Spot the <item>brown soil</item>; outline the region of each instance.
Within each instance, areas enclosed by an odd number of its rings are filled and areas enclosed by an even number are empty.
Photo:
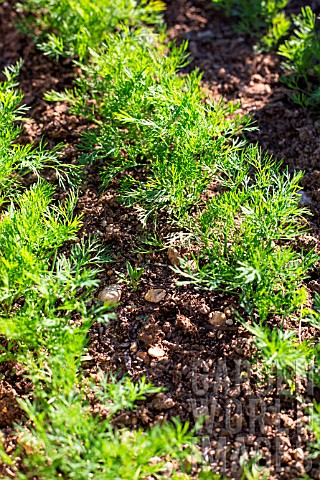
[[[208,414],[208,419],[199,433],[202,452],[215,470],[235,479],[240,478],[239,457],[246,452],[250,455],[261,452],[263,458],[261,464],[270,468],[270,479],[294,479],[308,472],[311,478],[320,478],[318,463],[309,461],[307,444],[312,438],[305,425],[309,420],[305,408],[318,393],[311,385],[297,384],[297,395],[288,397],[285,387],[280,380],[266,384],[250,366],[254,352],[251,337],[232,315],[232,308],[237,307],[236,300],[229,296],[197,290],[193,287],[176,287],[177,275],[171,270],[172,263],[166,251],[142,252],[148,249],[140,240],[145,235],[136,213],[118,204],[114,185],[100,194],[99,165],[90,168],[82,189],[78,209],[84,216],[84,226],[80,235],[96,234],[109,246],[113,263],[107,264],[101,275],[101,287],[117,282],[117,272],[125,272],[126,261],[146,269],[136,291],[124,283],[116,319],[107,327],[95,325],[90,334],[90,354],[92,358],[84,367],[86,374],[97,375],[99,370],[113,372],[120,377],[127,373],[134,381],[144,375],[155,384],[166,387],[166,393],[150,398],[139,406],[135,412],[118,416],[117,424],[147,426],[177,416],[192,423],[199,415]],[[248,133],[248,138],[283,161],[290,171],[305,169],[303,201],[313,212],[310,235],[300,240],[305,245],[319,245],[320,147],[320,116],[302,111],[289,101],[286,90],[279,81],[279,59],[273,54],[256,53],[247,38],[234,32],[232,24],[213,9],[210,0],[170,0],[166,15],[170,38],[188,39],[192,61],[191,68],[197,66],[204,72],[203,81],[214,96],[223,95],[230,99],[240,99],[242,112],[253,114],[260,131]],[[16,18],[12,1],[0,4],[0,69],[21,57],[25,60],[20,79],[26,103],[30,108],[22,141],[39,141],[42,135],[50,148],[61,142],[67,143],[64,160],[73,161],[77,155],[76,143],[86,123],[68,114],[66,106],[59,104],[49,104],[43,100],[43,93],[51,89],[61,90],[71,86],[75,72],[69,60],[55,63],[42,55],[28,38],[18,32],[14,25]],[[1,368],[0,385],[0,424],[9,454],[13,446],[12,421],[24,421],[15,399],[29,392],[30,386],[9,364]],[[215,327],[209,323],[209,311],[221,311],[234,321],[233,326]],[[159,303],[153,304],[145,300],[145,293],[152,288],[164,289],[167,297]],[[318,272],[314,272],[307,286],[311,294],[320,287]],[[149,347],[160,347],[164,354],[157,359],[148,354]],[[301,327],[301,338],[307,338],[312,333],[308,327]],[[169,228],[160,220],[157,227],[160,235]],[[2,474],[10,479],[11,470],[3,466]],[[297,8],[306,2],[296,2],[292,5]]]

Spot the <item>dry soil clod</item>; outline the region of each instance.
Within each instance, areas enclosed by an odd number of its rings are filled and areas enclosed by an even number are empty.
[[[153,407],[154,408],[159,411],[163,410],[167,410],[174,407],[175,403],[171,397],[166,396],[163,392],[159,392],[154,398],[152,403]]]

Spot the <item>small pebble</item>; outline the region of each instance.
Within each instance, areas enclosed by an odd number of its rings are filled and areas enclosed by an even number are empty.
[[[294,453],[294,456],[298,459],[303,459],[304,457],[305,456],[303,451],[302,448],[300,448],[300,447],[296,449]]]
[[[137,342],[132,342],[130,346],[130,351],[134,353],[137,352],[138,348]]]
[[[150,347],[148,350],[148,354],[153,358],[161,358],[165,356],[165,351],[163,350],[159,347]]]
[[[204,42],[206,42],[211,41],[214,36],[213,32],[209,30],[204,30],[206,31],[201,31],[197,32],[197,35],[198,39]]]
[[[98,295],[98,300],[102,302],[107,303],[114,304],[119,302],[121,298],[121,289],[120,285],[116,284],[112,284],[102,290]]]
[[[152,303],[158,303],[164,299],[166,295],[166,291],[163,289],[149,289],[145,296],[145,300]]]
[[[149,362],[149,357],[147,352],[140,351],[137,353],[137,357],[144,362],[147,363]]]
[[[229,318],[226,320],[226,324],[229,326],[232,326],[233,324],[233,319]]]
[[[209,314],[208,322],[212,325],[217,326],[222,326],[226,324],[226,320],[227,318],[225,314],[225,313],[218,311],[214,311]]]
[[[179,261],[179,253],[177,249],[171,247],[169,248],[168,249],[168,257],[171,263],[176,266],[179,266],[180,262]]]
[[[15,473],[11,470],[10,471],[9,467],[5,467],[4,469],[4,473],[8,476],[7,477],[15,479],[13,478],[17,478],[16,477]]]

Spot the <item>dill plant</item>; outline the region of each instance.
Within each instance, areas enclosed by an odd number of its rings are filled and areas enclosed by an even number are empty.
[[[34,37],[39,47],[45,54],[56,57],[78,57],[82,60],[88,57],[89,49],[98,48],[105,39],[105,35],[127,25],[135,27],[145,24],[161,24],[161,18],[159,14],[164,8],[164,3],[160,0],[48,0],[27,0],[17,6],[23,13],[21,24],[24,29]]]
[[[288,173],[280,171],[280,164],[275,164],[272,158],[262,157],[258,147],[253,145],[244,149],[240,154],[236,152],[219,168],[222,174],[221,183],[224,191],[209,201],[198,216],[183,222],[194,236],[194,242],[201,246],[199,255],[194,258],[196,267],[189,268],[187,260],[181,260],[182,269],[177,269],[193,283],[202,285],[209,289],[228,291],[239,295],[241,305],[251,316],[256,312],[262,321],[266,320],[270,313],[286,315],[296,310],[304,299],[301,283],[311,265],[315,262],[317,257],[313,251],[298,254],[291,248],[289,243],[293,238],[302,234],[306,230],[300,220],[307,211],[299,206],[299,189],[300,173],[290,178]]]
[[[0,127],[1,131],[0,142],[0,153],[1,157],[0,172],[0,203],[4,201],[4,192],[7,198],[12,194],[16,195],[19,190],[22,177],[30,173],[34,173],[39,178],[39,172],[45,168],[54,170],[58,181],[61,186],[68,184],[74,187],[77,182],[79,177],[79,168],[71,165],[67,165],[63,163],[60,157],[59,152],[62,146],[58,145],[48,153],[41,142],[37,148],[30,144],[22,145],[15,142],[21,130],[17,122],[23,119],[28,108],[21,104],[23,97],[22,93],[16,89],[17,83],[16,79],[22,65],[21,61],[16,64],[6,68],[3,72],[6,80],[0,83]]]
[[[211,178],[216,173],[218,161],[228,156],[229,152],[241,148],[242,140],[236,137],[251,122],[249,118],[235,113],[239,105],[222,101],[215,103],[208,100],[200,86],[201,76],[197,70],[188,75],[177,75],[178,71],[186,64],[186,44],[179,46],[163,44],[163,39],[147,30],[131,32],[127,31],[116,35],[110,35],[103,50],[92,54],[91,62],[84,69],[83,75],[78,79],[75,91],[58,94],[51,92],[45,98],[59,100],[66,99],[71,102],[71,110],[94,121],[98,126],[83,135],[81,148],[86,152],[82,157],[82,161],[91,162],[108,157],[113,161],[107,163],[102,173],[103,181],[106,187],[111,178],[133,168],[148,166],[145,181],[138,180],[132,175],[121,176],[120,196],[126,205],[140,205],[142,218],[146,219],[155,210],[166,208],[179,218],[198,202]],[[165,55],[169,47],[171,52]]]
[[[289,4],[290,0],[212,0],[214,4],[225,11],[227,15],[236,17],[238,21],[236,29],[247,34],[261,37],[261,42],[264,48],[269,50],[277,46],[281,39],[288,34],[292,22],[287,18],[284,11],[285,7]]]
[[[320,54],[319,19],[309,6],[302,7],[300,15],[291,15],[290,20],[285,14],[285,8],[291,0],[276,1],[272,0],[243,0],[239,1],[229,0],[213,0],[214,4],[220,7],[229,15],[235,16],[238,20],[237,29],[245,33],[259,35],[262,47],[268,50],[277,48],[279,55],[283,57],[282,68],[284,72],[282,80],[292,91],[290,95],[293,101],[304,108],[319,109],[319,102],[320,94],[318,86],[320,74],[319,66]]]
[[[299,206],[299,182],[302,174],[291,175],[280,170],[280,163],[262,155],[258,147],[246,144],[242,132],[252,127],[250,117],[237,115],[238,104],[210,101],[201,87],[201,74],[196,70],[186,76],[178,72],[187,63],[185,43],[178,47],[148,29],[134,30],[127,29],[117,34],[110,34],[100,50],[92,53],[91,61],[82,67],[83,72],[74,91],[47,94],[48,100],[69,100],[72,112],[91,119],[97,126],[84,134],[81,147],[84,152],[81,161],[92,162],[108,158],[102,173],[102,179],[106,187],[111,178],[118,176],[120,184],[119,193],[124,204],[139,209],[141,219],[145,224],[151,214],[166,211],[179,226],[188,229],[190,242],[196,247],[197,253],[194,257],[195,269],[186,258],[177,270],[185,277],[187,282],[212,290],[229,291],[239,296],[240,304],[251,317],[266,321],[271,314],[289,315],[298,310],[305,300],[305,292],[300,286],[317,257],[313,251],[297,253],[290,245],[290,241],[306,231],[302,218],[309,212]],[[213,191],[212,199],[204,204],[203,197],[208,189]],[[137,169],[144,174],[135,174]]]
[[[301,375],[305,375],[305,365],[312,354],[309,344],[300,344],[294,335],[270,331],[265,325],[270,315],[277,314],[284,318],[300,311],[306,300],[306,291],[301,287],[309,269],[318,258],[313,251],[297,252],[290,245],[290,240],[307,231],[302,218],[309,212],[299,206],[299,182],[302,174],[290,175],[270,158],[262,156],[257,146],[247,145],[242,133],[251,126],[250,118],[237,115],[237,105],[221,101],[213,104],[201,89],[201,75],[197,70],[186,76],[179,72],[187,64],[186,45],[176,46],[147,28],[131,28],[128,24],[116,33],[106,32],[96,51],[90,49],[90,58],[81,64],[82,73],[73,91],[47,94],[47,100],[69,100],[72,112],[94,121],[96,127],[85,133],[82,139],[82,162],[106,161],[102,176],[104,186],[117,175],[120,183],[120,196],[124,204],[139,209],[142,221],[146,222],[151,214],[166,211],[177,226],[187,229],[196,252],[192,268],[188,259],[182,259],[178,270],[188,282],[212,290],[228,291],[238,295],[241,305],[255,323],[248,326],[263,357],[267,358],[270,371],[275,367],[290,380],[297,364]],[[248,7],[248,15],[243,15],[243,31],[253,28],[264,29],[267,21],[269,28],[288,2],[236,2],[241,6]],[[59,469],[70,479],[73,472],[64,464],[57,446],[58,430],[50,436],[53,440],[52,455],[58,450],[58,470],[50,471],[48,478],[53,478]],[[89,439],[90,450],[102,450],[100,429],[93,442]],[[213,194],[211,200],[204,202],[202,197],[208,190]],[[64,51],[66,34],[60,31],[60,41]],[[62,446],[67,458],[71,455],[67,445]],[[92,424],[87,424],[86,431],[93,432]],[[31,466],[39,460],[30,456]],[[115,447],[113,451],[127,462]],[[40,446],[46,441],[42,432]],[[233,8],[235,2],[223,2]],[[89,449],[80,457],[86,459]],[[139,465],[139,472],[147,472]],[[107,466],[114,465],[110,459]]]
[[[21,121],[25,108],[20,106],[22,95],[15,89],[19,66],[5,70],[6,81],[0,84],[0,174],[1,181],[0,254],[0,336],[7,341],[1,343],[0,356],[1,361],[19,362],[32,384],[32,390],[18,401],[26,420],[23,426],[16,426],[17,449],[10,457],[3,449],[0,453],[1,461],[9,464],[19,479],[41,478],[51,480],[60,478],[71,479],[105,478],[142,479],[151,474],[161,474],[165,461],[153,464],[152,457],[161,455],[176,460],[183,470],[184,457],[196,452],[194,445],[195,439],[187,424],[183,425],[177,420],[146,431],[113,428],[112,419],[118,411],[135,408],[135,402],[159,391],[144,379],[134,385],[129,378],[118,383],[111,379],[112,384],[102,380],[97,386],[91,379],[83,380],[81,365],[86,359],[88,332],[94,322],[106,322],[109,316],[105,306],[98,303],[92,305],[92,297],[99,284],[97,274],[105,258],[96,240],[74,243],[67,254],[60,253],[59,249],[65,242],[74,240],[82,220],[73,214],[77,196],[71,193],[62,204],[52,202],[54,187],[42,180],[38,166],[52,164],[59,169],[56,153],[45,152],[31,145],[20,147],[16,142],[20,129],[15,122]],[[101,403],[109,407],[109,413],[105,419],[92,414],[87,397],[88,388],[92,390]],[[18,181],[31,171],[36,171],[40,178],[28,190]],[[14,463],[18,459],[20,466],[18,470]]]
[[[308,342],[300,342],[294,331],[271,330],[270,328],[255,324],[256,325],[246,325],[246,327],[254,336],[254,342],[259,351],[259,355],[263,360],[263,368],[267,375],[273,375],[281,378],[287,381],[293,394],[295,388],[295,383],[297,379],[306,379],[308,376],[310,363],[314,354],[314,350]]]
[[[308,427],[311,431],[314,437],[308,447],[311,459],[316,459],[316,463],[318,461],[320,453],[320,406],[316,394],[313,399],[313,406],[309,409],[310,421]],[[316,393],[320,385],[320,352],[319,343],[317,340],[318,334],[311,340],[313,357],[309,364],[310,364],[309,381]],[[311,324],[313,328],[319,331],[320,327],[320,296],[317,292],[315,295],[313,309],[306,312],[304,321]]]
[[[299,15],[293,17],[295,28],[291,36],[279,48],[279,54],[285,59],[282,65],[284,72],[281,80],[292,90],[291,97],[296,103],[305,108],[315,109],[319,109],[320,103],[320,90],[319,86],[320,72],[320,43],[319,20],[308,5],[301,10]]]

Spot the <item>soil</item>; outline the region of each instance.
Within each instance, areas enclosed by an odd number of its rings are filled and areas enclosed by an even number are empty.
[[[146,427],[176,416],[193,424],[200,415],[207,414],[208,418],[198,433],[203,454],[215,470],[234,480],[241,477],[239,459],[245,452],[251,456],[261,453],[260,464],[270,468],[269,479],[293,479],[308,473],[312,479],[320,478],[319,462],[308,459],[308,443],[313,439],[306,426],[310,420],[306,409],[319,394],[312,384],[297,383],[295,396],[288,395],[288,387],[279,379],[266,382],[250,364],[255,352],[250,334],[238,323],[232,310],[238,306],[235,298],[213,292],[205,292],[189,286],[177,286],[178,275],[173,272],[174,254],[148,246],[142,239],[146,237],[136,212],[125,208],[117,201],[116,182],[102,193],[99,175],[100,164],[89,168],[80,195],[77,212],[83,214],[84,224],[79,236],[98,235],[108,248],[111,260],[101,274],[101,288],[117,282],[119,272],[125,273],[126,261],[145,270],[136,291],[128,284],[122,284],[121,298],[115,317],[106,328],[97,324],[91,329],[89,342],[91,359],[83,367],[87,375],[98,376],[100,371],[113,371],[119,378],[128,374],[134,381],[144,375],[156,385],[165,387],[167,392],[148,398],[132,413],[120,414],[115,422],[119,425]],[[258,131],[248,133],[247,137],[277,158],[291,171],[304,170],[302,201],[312,212],[310,219],[310,234],[300,239],[302,246],[319,248],[320,150],[320,117],[299,108],[290,101],[287,90],[280,82],[280,60],[274,53],[263,54],[256,51],[247,37],[234,31],[233,21],[225,18],[213,8],[210,0],[172,0],[167,2],[166,20],[170,37],[180,42],[187,39],[192,60],[190,68],[198,67],[203,73],[203,83],[215,98],[222,95],[231,100],[241,100],[241,112],[251,114],[259,127]],[[0,70],[23,57],[24,63],[19,80],[29,110],[21,140],[39,142],[43,137],[50,149],[61,142],[65,143],[64,161],[75,162],[80,133],[87,127],[86,123],[69,114],[66,105],[46,103],[42,95],[51,88],[59,91],[72,86],[76,71],[69,60],[54,62],[38,51],[30,39],[19,32],[15,25],[17,18],[13,1],[0,4]],[[24,422],[16,398],[27,394],[31,387],[17,366],[3,363],[0,367],[0,426],[9,454],[14,446],[13,422]],[[164,289],[166,296],[160,303],[151,303],[144,299],[149,289]],[[320,287],[319,271],[314,271],[306,284],[311,297]],[[229,324],[211,325],[209,312],[223,312]],[[168,233],[168,226],[160,217],[157,227],[158,236]],[[315,333],[308,327],[300,327],[300,338],[308,338]],[[5,478],[14,478],[9,467],[3,466],[0,472]],[[293,1],[290,8],[296,12],[306,1]],[[159,357],[150,355],[154,346],[160,348]],[[56,197],[64,194],[58,187]],[[293,322],[287,328],[299,328]]]

